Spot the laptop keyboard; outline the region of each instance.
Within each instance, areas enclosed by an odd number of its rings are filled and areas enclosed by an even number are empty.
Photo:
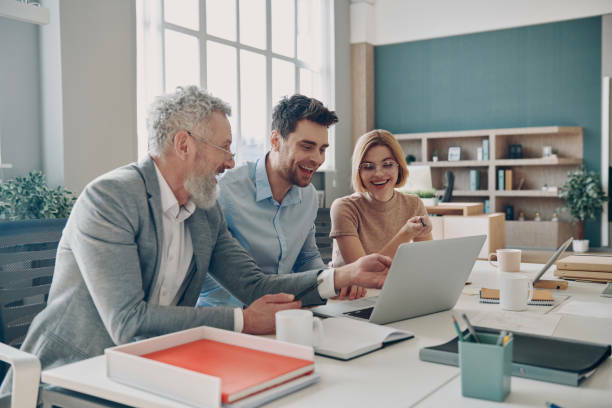
[[[370,317],[373,311],[374,307],[373,306],[371,307],[352,311],[343,313],[344,314],[355,317],[362,318],[368,320]]]

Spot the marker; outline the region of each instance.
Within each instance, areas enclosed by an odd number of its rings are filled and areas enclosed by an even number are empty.
[[[476,343],[480,343],[480,341],[473,327],[469,321],[466,314],[464,313],[463,312],[462,316],[466,323],[471,334],[473,338]]]
[[[502,343],[502,347],[503,346],[507,343],[512,339],[513,335],[514,334],[510,333],[508,335],[504,337],[504,339]]]
[[[426,225],[423,220],[423,217],[420,217],[420,221],[423,227],[426,227]]]
[[[463,337],[457,321],[455,317],[453,315],[452,318],[453,324],[458,335],[458,337],[459,341],[463,341],[462,337]]]
[[[498,339],[496,343],[497,346],[503,345],[502,342],[505,338],[507,333],[505,330],[502,330],[499,335]]]
[[[562,407],[554,403],[550,402],[546,402],[546,404],[547,408],[562,408]]]

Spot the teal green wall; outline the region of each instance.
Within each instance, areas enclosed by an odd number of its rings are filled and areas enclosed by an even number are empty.
[[[587,167],[600,172],[601,98],[601,17],[590,18],[489,32],[375,47],[375,127],[398,133],[556,125],[584,127],[584,160]],[[600,242],[599,222],[590,222],[587,226],[587,238],[591,239],[591,245],[598,246]]]

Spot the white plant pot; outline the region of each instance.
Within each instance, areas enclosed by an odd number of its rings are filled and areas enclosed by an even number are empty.
[[[587,252],[589,249],[589,240],[573,240],[572,243],[573,247],[573,251],[579,253]]]
[[[421,200],[425,206],[437,206],[438,204],[438,198],[436,197],[432,198],[422,198]]]

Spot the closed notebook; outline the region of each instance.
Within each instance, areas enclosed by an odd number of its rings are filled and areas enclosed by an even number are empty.
[[[529,305],[544,306],[552,306],[554,302],[554,299],[551,292],[545,289],[535,289],[534,294],[532,299],[529,303]],[[480,303],[492,303],[496,304],[499,303],[499,289],[494,289],[482,288],[480,292]]]
[[[583,270],[566,270],[556,268],[553,275],[561,277],[565,279],[582,280],[596,281],[607,282],[612,282],[612,272],[602,272]]]
[[[603,362],[607,360],[611,353],[611,345],[596,343],[554,337],[514,332],[512,376],[522,377],[574,386],[578,386],[586,378],[593,374],[598,366]],[[419,352],[419,358],[424,361],[458,366],[458,336],[448,342],[435,346],[421,348]],[[499,334],[500,330],[481,327],[476,327],[476,332]],[[462,335],[467,335],[469,331],[465,330]]]
[[[572,255],[557,261],[557,268],[561,270],[587,271],[604,272],[612,272],[612,256],[581,255]]]
[[[323,330],[323,335],[321,340],[315,348],[317,354],[328,356],[343,360],[347,360],[381,348],[386,345],[396,342],[415,337],[409,332],[354,319],[343,317],[336,317],[322,320]]]
[[[221,382],[222,403],[229,403],[304,375],[315,370],[313,361],[305,360],[228,344],[211,340],[202,339],[144,355],[143,357],[190,370],[220,378]]]

